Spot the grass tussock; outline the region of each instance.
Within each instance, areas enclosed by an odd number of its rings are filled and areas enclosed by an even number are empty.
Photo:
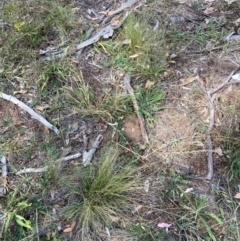
[[[123,167],[117,164],[117,151],[111,147],[100,159],[99,167],[90,166],[83,169],[81,168],[74,173],[75,183],[67,184],[74,194],[74,199],[72,203],[64,209],[63,214],[67,219],[77,221],[78,225],[77,230],[78,230],[78,234],[84,241],[84,235],[90,232],[94,233],[104,227],[111,225],[111,215],[117,216],[118,215],[122,215],[128,208],[131,201],[131,194],[137,190],[139,184],[138,181],[138,177],[135,171],[129,166]]]
[[[165,71],[167,65],[166,58],[167,48],[165,40],[165,30],[164,26],[153,31],[154,26],[153,26],[143,17],[135,14],[131,14],[127,19],[123,27],[123,31],[121,32],[116,40],[104,42],[100,42],[98,46],[103,49],[104,52],[111,55],[111,57],[106,59],[105,64],[106,68],[115,64],[118,68],[130,71],[136,71],[152,79],[156,79],[160,73]]]
[[[108,91],[99,95],[93,91],[93,90],[84,80],[82,74],[72,76],[72,84],[70,87],[65,86],[64,89],[65,94],[68,104],[74,107],[79,112],[85,116],[96,116],[101,117],[108,120],[117,118],[126,114],[127,113],[132,112],[131,102],[131,98],[127,95],[123,95],[122,91],[117,85],[114,94]]]

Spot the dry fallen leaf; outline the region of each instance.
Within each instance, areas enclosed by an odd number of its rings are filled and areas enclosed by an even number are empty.
[[[109,215],[109,217],[111,221],[111,222],[115,223],[119,222],[120,218],[121,217]]]
[[[28,90],[26,89],[22,89],[18,91],[14,91],[13,94],[15,95],[16,94],[20,94],[18,93],[23,94],[24,94],[28,92]]]
[[[154,86],[155,82],[153,81],[148,80],[145,85],[145,89],[149,89]]]
[[[76,8],[72,8],[72,10],[75,14],[76,13],[80,11],[80,8],[78,7],[74,7]]]
[[[138,56],[142,54],[143,53],[139,53],[129,56],[129,58],[133,58],[131,59],[136,58],[138,57]]]
[[[215,154],[216,152],[219,156],[223,156],[223,152],[221,148],[219,147],[217,148],[215,148]]]
[[[65,233],[68,233],[72,231],[72,228],[70,227],[66,228],[62,231]]]
[[[112,15],[114,11],[109,11],[107,14],[107,16],[111,16]]]
[[[112,22],[111,23],[112,26],[117,26],[120,22],[120,20],[116,19],[118,20],[115,20]]]
[[[63,231],[64,233],[68,233],[72,231],[76,225],[76,221],[73,221],[73,222],[70,227],[64,229]]]
[[[127,39],[125,40],[124,40],[120,43],[125,44],[131,44],[131,39]]]
[[[200,77],[198,76],[189,76],[189,77],[185,79],[181,79],[181,81],[183,86],[186,85],[187,85],[195,80],[196,80]]]
[[[157,226],[161,228],[165,228],[166,230],[166,232],[168,232],[168,228],[172,226],[172,224],[164,223],[159,223]]]
[[[240,199],[240,193],[238,193],[233,197],[239,199]]]
[[[188,193],[192,191],[194,189],[192,188],[187,188],[184,192],[184,193]],[[182,197],[183,196],[183,192],[180,196]]]
[[[106,11],[100,11],[99,14],[102,14],[107,15],[109,13]]]
[[[91,15],[86,14],[85,16],[89,19],[94,21],[97,20],[99,19],[95,17],[93,17],[89,16]]]
[[[216,9],[212,7],[209,7],[205,9],[204,12],[206,14],[210,14],[216,11]]]
[[[157,226],[161,228],[168,228],[172,226],[172,224],[164,223],[159,223]]]
[[[73,229],[74,229],[76,225],[76,221],[73,221],[70,227]]]
[[[39,111],[43,111],[45,109],[49,108],[49,105],[45,105],[47,106],[36,106],[35,109]]]
[[[139,211],[143,206],[144,205],[139,205],[136,207],[135,208],[132,212],[133,213],[135,213]]]

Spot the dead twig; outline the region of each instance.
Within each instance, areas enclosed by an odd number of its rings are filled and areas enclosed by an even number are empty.
[[[88,166],[92,159],[94,154],[99,146],[103,138],[103,136],[102,135],[98,135],[93,144],[91,149],[88,151],[86,151],[87,143],[87,138],[84,134],[84,144],[83,161],[82,160],[83,164],[85,166]],[[49,166],[44,166],[46,167],[38,168],[26,168],[19,171],[15,174],[33,173],[38,173],[47,171],[49,168]],[[80,152],[75,154],[60,158],[56,160],[55,159],[55,163],[68,161],[79,158],[82,154]]]
[[[147,133],[144,126],[144,121],[139,111],[139,107],[133,90],[130,84],[130,74],[128,73],[124,78],[124,85],[128,91],[132,99],[133,105],[139,121],[141,132],[143,140],[147,143],[149,143],[149,141]]]
[[[100,144],[103,139],[103,136],[102,135],[98,135],[93,144],[91,149],[88,151],[86,151],[87,143],[87,138],[88,137],[84,136],[84,147],[83,158],[82,162],[84,166],[85,167],[90,164],[91,160],[92,160],[93,156]]]
[[[0,92],[0,96],[1,98],[11,102],[15,104],[30,114],[32,118],[36,119],[37,120],[41,123],[48,128],[52,130],[58,135],[59,135],[59,130],[53,125],[48,122],[48,121],[38,114],[31,108],[25,104],[24,103],[13,96],[5,94],[5,93]]]
[[[21,170],[16,173],[17,174],[31,173],[35,173],[44,172],[48,170],[49,168],[47,165],[46,167],[38,168],[26,168]],[[72,155],[71,155],[57,159],[56,161],[55,159],[55,163],[60,162],[68,161],[79,158],[82,154],[81,153],[77,153]]]

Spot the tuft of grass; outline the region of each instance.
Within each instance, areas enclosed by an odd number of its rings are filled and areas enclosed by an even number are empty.
[[[0,237],[3,237],[5,241],[6,240],[10,240],[10,238],[19,240],[29,235],[33,235],[33,226],[31,221],[29,217],[25,216],[27,211],[31,210],[31,203],[28,202],[28,197],[31,186],[27,187],[27,183],[29,183],[30,179],[23,178],[19,184],[19,185],[15,187],[15,190],[11,191],[7,196],[5,211],[6,209],[4,228]]]
[[[39,71],[38,81],[37,82],[41,90],[41,91],[45,90],[49,88],[55,89],[59,89],[62,86],[67,82],[69,77],[74,73],[74,70],[72,66],[68,63],[66,59],[62,59],[58,60],[56,59],[49,62],[44,62],[40,63],[38,67]]]
[[[65,86],[64,89],[66,98],[68,103],[73,106],[85,116],[98,116],[104,119],[108,119],[121,120],[126,116],[134,112],[133,105],[131,98],[128,94],[123,93],[123,90],[120,89],[116,83],[115,91],[111,91],[103,93],[102,95],[97,97],[95,92],[85,82],[81,74],[78,76],[72,76],[72,86],[70,87]],[[139,104],[140,112],[150,123],[154,123],[153,113],[162,109],[161,102],[165,96],[165,92],[159,89],[160,88],[155,86],[148,89],[139,88],[135,90],[136,98]]]
[[[105,61],[105,66],[108,67],[115,65],[119,68],[129,71],[139,72],[145,76],[155,79],[159,76],[159,73],[165,71],[166,65],[166,56],[167,48],[165,42],[165,29],[161,27],[158,31],[153,31],[153,26],[150,25],[146,18],[132,14],[127,18],[127,19],[122,30],[117,38],[113,40],[98,43],[97,46],[110,56]]]
[[[146,118],[149,123],[154,123],[155,121],[154,117],[153,116],[154,112],[160,111],[163,107],[162,108],[161,102],[164,98],[165,96],[165,92],[159,89],[159,87],[152,87],[148,89],[140,89],[136,90],[136,98],[139,104],[139,110],[141,114]]]
[[[232,180],[230,183],[228,178],[221,179],[218,184],[219,188],[216,190],[215,195],[216,201],[214,207],[212,201],[208,195],[199,195],[197,189],[187,193],[185,191],[189,186],[190,182],[177,174],[178,173],[172,172],[168,173],[167,170],[162,170],[160,177],[163,184],[163,190],[160,194],[160,202],[164,205],[160,210],[159,215],[161,216],[163,210],[167,215],[168,223],[174,224],[176,232],[170,234],[170,236],[178,240],[180,236],[188,241],[201,239],[202,240],[238,240],[240,236],[239,227],[239,217],[237,201],[233,198],[232,194],[238,192],[238,187],[233,191],[234,186]]]
[[[133,236],[138,238],[138,240],[145,241],[150,241],[148,240],[155,241],[163,241],[168,240],[169,237],[170,239],[170,235],[164,230],[165,231],[154,230],[150,225],[142,224],[135,224],[130,227],[129,231]]]
[[[69,184],[67,185],[72,191],[75,197],[72,203],[64,209],[63,214],[66,218],[77,221],[78,225],[77,229],[79,233],[78,235],[84,240],[84,236],[88,233],[95,233],[103,228],[103,227],[111,225],[111,215],[121,215],[127,208],[131,201],[131,194],[136,191],[138,184],[138,178],[136,172],[131,167],[118,165],[116,161],[118,154],[111,146],[104,154],[101,159],[98,168],[91,166],[89,166],[84,169],[80,168],[74,175],[77,180],[74,184]]]
[[[230,157],[231,162],[230,167],[231,175],[230,180],[237,180],[235,179],[239,180],[240,178],[240,151],[238,150],[233,150],[235,149],[231,150]]]
[[[99,96],[93,91],[89,85],[85,83],[85,82],[81,73],[77,76],[72,76],[72,86],[70,87],[65,86],[64,89],[65,95],[68,103],[73,106],[85,116],[96,116],[101,117],[105,119],[115,119],[128,113],[132,112],[131,103],[131,98],[127,95],[123,95],[122,92],[116,84],[115,93],[107,92],[103,93]]]

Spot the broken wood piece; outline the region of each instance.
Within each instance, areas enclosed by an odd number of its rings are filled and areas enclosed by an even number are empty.
[[[90,39],[86,40],[81,43],[77,45],[77,49],[78,51],[83,48],[92,44],[96,42],[101,38],[99,37],[106,36],[111,36],[112,33],[113,35],[113,29],[111,25],[109,25],[99,31],[92,37]]]
[[[100,133],[100,135],[98,135],[93,144],[91,149],[88,151],[84,150],[83,155],[83,160],[82,160],[84,167],[85,167],[90,164],[91,160],[92,160],[93,156],[100,144],[103,139],[103,137]],[[84,141],[84,145],[86,148],[86,142],[87,140],[85,136]]]
[[[1,157],[2,171],[2,172],[0,180],[1,180],[0,191],[0,196],[6,194],[7,187],[6,189],[7,183],[7,169],[6,158],[7,157],[3,156]]]
[[[55,126],[51,124],[44,118],[38,114],[31,108],[15,97],[10,95],[8,95],[4,93],[0,92],[0,96],[1,98],[11,102],[15,104],[30,114],[32,118],[36,119],[37,120],[41,123],[48,128],[52,130],[58,135],[59,135],[59,130]]]
[[[129,12],[126,12],[125,16],[123,18],[119,23],[118,25],[114,26],[111,24],[107,25],[107,26],[100,30],[92,37],[84,41],[77,45],[77,53],[76,57],[78,57],[80,54],[81,53],[80,50],[98,41],[102,37],[106,39],[107,38],[111,37],[113,34],[115,29],[119,28],[122,24],[129,14]]]
[[[47,165],[46,167],[40,168],[26,168],[21,170],[16,173],[17,174],[31,173],[35,173],[44,172],[48,170],[48,169]]]
[[[133,90],[130,84],[130,74],[128,73],[124,78],[124,85],[128,91],[130,96],[131,96],[134,108],[138,118],[141,130],[142,137],[145,142],[148,143],[149,143],[149,141],[147,133],[144,126],[144,121],[139,111],[139,107]]]
[[[108,12],[109,17],[105,18],[102,24],[106,23],[107,22],[111,19],[117,14],[123,11],[124,9],[132,7],[135,3],[137,3],[138,0],[129,0],[127,1],[123,3],[122,3],[120,7],[113,11]]]
[[[137,3],[138,0],[129,0],[121,4],[121,6],[115,10],[110,12],[109,13],[110,16],[113,16],[123,11],[124,9],[132,7],[135,3]]]
[[[31,173],[35,173],[44,172],[48,170],[49,168],[47,165],[46,167],[38,168],[26,168],[21,170],[16,173],[17,174]],[[82,154],[81,153],[78,153],[68,156],[60,158],[54,161],[57,163],[58,162],[68,161],[79,158]]]
[[[211,136],[209,133],[207,136],[208,152],[208,159],[207,157],[208,163],[208,173],[206,177],[207,180],[211,180],[213,176],[214,173],[213,168],[213,148],[212,143]]]

